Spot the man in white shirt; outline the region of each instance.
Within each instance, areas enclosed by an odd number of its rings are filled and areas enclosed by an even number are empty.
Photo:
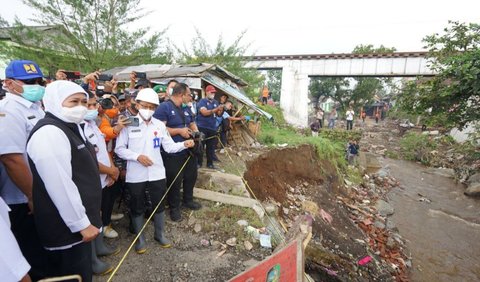
[[[352,130],[353,125],[353,121],[354,115],[355,114],[352,108],[353,107],[349,107],[349,109],[346,113],[347,126],[347,130]]]
[[[139,111],[136,117],[138,121],[138,127],[136,121],[122,130],[117,138],[115,152],[119,157],[127,161],[126,183],[131,195],[130,204],[130,213],[132,217],[132,223],[135,234],[139,233],[144,223],[145,203],[145,190],[148,189],[153,207],[159,206],[154,215],[155,231],[154,239],[158,241],[162,247],[170,247],[170,242],[164,237],[165,223],[164,215],[166,187],[165,170],[160,151],[160,145],[167,153],[175,153],[194,146],[194,140],[189,140],[175,143],[169,134],[164,123],[152,116],[159,103],[159,98],[155,91],[150,88],[146,88],[139,91],[135,101]],[[146,242],[143,234],[141,234],[136,243],[135,249],[137,253],[141,254],[146,251]]]
[[[45,115],[41,107],[41,100],[44,94],[43,75],[40,68],[35,62],[24,60],[14,60],[6,67],[4,85],[7,97],[0,102],[0,164],[4,167],[6,174],[6,181],[0,188],[0,195],[9,206],[11,212],[9,213],[12,231],[25,257],[31,266],[30,275],[34,281],[46,277],[46,265],[44,259],[46,252],[41,245],[35,226],[33,213],[32,186],[32,175],[28,163],[26,151],[27,138],[35,125]]]
[[[88,91],[87,92],[89,96],[87,107],[88,111],[84,118],[85,122],[83,126],[86,139],[92,144],[95,150],[99,168],[101,185],[102,187],[102,218],[104,215],[104,209],[103,200],[105,189],[109,189],[119,177],[119,172],[118,168],[114,166],[113,162],[107,150],[104,134],[100,130],[96,124],[96,120],[98,116],[98,109],[99,105],[94,94]],[[120,250],[117,248],[111,248],[106,245],[104,241],[104,231],[105,225],[104,227],[92,244],[92,269],[94,274],[101,275],[107,274],[113,270],[113,267],[107,263],[102,261],[97,257],[101,256],[107,256],[117,254]]]

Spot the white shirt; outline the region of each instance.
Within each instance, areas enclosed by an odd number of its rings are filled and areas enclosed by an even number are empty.
[[[353,120],[354,115],[354,111],[352,110],[350,110],[346,112],[346,120]]]
[[[77,187],[72,179],[71,152],[71,148],[69,140],[63,131],[54,125],[45,125],[36,131],[32,136],[27,145],[27,152],[29,156],[35,164],[38,173],[45,185],[46,190],[51,199],[58,210],[61,217],[72,233],[78,232],[88,227],[90,224]],[[70,247],[82,241],[65,247]],[[80,127],[79,132],[83,133]]]
[[[19,153],[23,154],[28,166],[28,159],[26,153],[26,145],[29,134],[37,122],[45,115],[39,103],[33,103],[15,94],[7,93],[5,99],[0,101],[0,155]],[[10,181],[11,185],[5,185],[1,191],[1,195],[7,204],[16,204],[27,203],[28,201],[27,197]]]
[[[10,229],[10,222],[8,213],[10,210],[4,200],[0,197],[0,271],[0,276],[2,281],[11,282],[21,280],[30,269],[30,266],[22,254],[18,244],[13,234]]]
[[[165,170],[159,147],[154,148],[154,137],[160,138],[159,142],[162,146],[164,151],[168,153],[175,153],[186,149],[183,142],[175,143],[169,134],[164,123],[157,119],[152,117],[150,121],[147,125],[139,115],[136,115],[140,122],[138,127],[129,126],[123,129],[118,136],[116,140],[116,144],[115,153],[121,158],[127,161],[126,176],[126,182],[131,183],[137,183],[149,181],[157,181],[165,178]],[[146,167],[136,160],[141,155],[146,155],[152,160],[153,165]]]
[[[111,164],[105,141],[105,135],[101,132],[97,126],[95,120],[91,121],[86,121],[84,126],[84,130],[85,136],[90,143],[95,147],[96,154],[98,162],[110,168],[112,164]],[[108,183],[108,174],[100,174],[100,179],[102,188],[105,188]]]

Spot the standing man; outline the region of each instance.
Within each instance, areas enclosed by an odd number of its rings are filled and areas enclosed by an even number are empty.
[[[353,125],[353,121],[354,115],[355,114],[352,108],[353,107],[349,107],[349,109],[346,113],[347,129],[348,130],[352,130]]]
[[[269,91],[267,86],[265,84],[262,91],[262,104],[265,105],[268,103]]]
[[[115,153],[121,158],[127,160],[127,164],[126,183],[131,195],[130,204],[130,211],[134,232],[138,235],[144,223],[145,203],[145,191],[148,190],[153,207],[159,206],[154,216],[154,224],[155,228],[154,239],[159,242],[162,247],[167,248],[171,246],[170,241],[166,239],[164,235],[165,227],[164,210],[165,206],[165,200],[161,201],[166,192],[166,175],[164,166],[160,151],[160,145],[167,153],[175,153],[194,146],[193,140],[187,140],[183,142],[174,142],[167,131],[165,124],[152,116],[159,103],[158,95],[152,88],[139,90],[136,100],[139,112],[136,117],[138,120],[138,126],[134,125],[129,126],[123,129],[117,139]],[[137,253],[141,254],[146,251],[146,243],[144,235],[141,234],[136,243],[135,249]]]
[[[335,125],[335,121],[337,117],[337,113],[336,108],[332,108],[331,112],[329,114],[328,121],[329,119],[328,127],[329,129],[333,129]]]
[[[213,164],[215,149],[216,140],[215,140],[217,132],[215,115],[216,115],[220,108],[223,108],[223,105],[219,105],[219,102],[214,99],[216,91],[215,87],[211,85],[208,85],[205,90],[207,98],[204,98],[200,100],[197,106],[199,110],[197,117],[197,124],[198,128],[201,132],[205,134],[206,142],[205,140],[206,145],[207,167],[213,169],[217,168]],[[198,159],[198,167],[201,167],[203,163],[203,152]]]
[[[44,278],[46,274],[45,251],[41,245],[34,223],[32,190],[33,184],[32,174],[27,160],[26,147],[28,136],[38,120],[44,117],[44,113],[40,106],[45,90],[43,86],[43,75],[38,65],[34,61],[20,60],[13,60],[7,67],[5,73],[6,78],[4,84],[6,91],[6,98],[0,101],[0,161],[4,167],[7,174],[6,184],[0,188],[0,194],[11,210],[10,215],[11,229],[17,240],[23,254],[31,266],[30,275],[33,280]]]
[[[180,173],[171,188],[168,194],[168,201],[170,208],[170,216],[173,221],[181,221],[180,202],[180,190],[183,182],[183,206],[193,210],[201,209],[201,205],[193,200],[193,190],[197,177],[197,160],[195,155],[187,149],[176,153],[161,152],[165,164],[167,183],[168,188],[178,173]],[[153,116],[163,122],[164,122],[170,135],[175,142],[182,142],[192,138],[193,132],[198,132],[192,113],[186,104],[191,94],[189,87],[183,83],[175,84],[170,100],[160,105]],[[181,173],[180,170],[188,158],[188,161]]]
[[[319,124],[319,128],[323,128],[323,123],[324,113],[323,109],[319,107],[317,110],[316,114],[316,118]]]

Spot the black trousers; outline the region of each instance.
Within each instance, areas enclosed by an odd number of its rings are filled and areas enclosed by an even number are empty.
[[[207,141],[204,141],[207,147],[206,151],[207,155],[207,165],[213,165],[213,157],[215,154],[215,145],[217,142],[217,131],[210,129],[202,127],[197,128],[206,135],[205,136],[205,140]],[[202,166],[203,162],[203,155],[202,153],[202,157],[198,159],[198,163],[201,167]]]
[[[168,201],[170,209],[176,209],[180,208],[180,190],[183,183],[183,202],[187,203],[193,201],[193,191],[197,178],[198,169],[197,168],[197,160],[195,156],[191,156],[184,168],[180,173],[174,183],[172,184],[173,181],[188,158],[189,154],[177,156],[170,156],[164,155],[163,159],[166,171],[167,184],[167,188],[172,185],[168,193]]]
[[[30,265],[31,267],[29,274],[33,281],[39,280],[47,276],[47,263],[45,259],[47,252],[43,247],[41,243],[35,226],[34,217],[30,212],[29,208],[27,204],[17,204],[13,205],[9,205],[10,210],[9,216],[11,224],[11,229],[18,243],[22,253]]]
[[[102,218],[102,222],[103,226],[108,226],[111,222],[111,217],[116,198],[117,198],[120,193],[121,187],[122,185],[121,180],[117,180],[112,186],[103,188],[102,191],[102,199],[101,206]]]
[[[347,120],[347,130],[352,130],[353,124],[353,120]]]
[[[49,277],[56,277],[77,274],[82,277],[82,282],[91,282],[93,273],[92,270],[92,257],[91,242],[83,243],[83,242],[76,245],[71,248],[63,250],[47,251],[48,271]],[[67,280],[70,281],[78,281],[76,280]]]
[[[165,194],[166,192],[166,179],[155,181],[149,181],[138,183],[127,183],[127,189],[129,189],[130,197],[130,212],[133,217],[143,216],[146,210],[146,205],[145,191],[148,190],[153,208],[155,208]],[[161,203],[159,207],[156,212],[157,213],[164,211],[166,198]]]
[[[207,165],[213,165],[213,161],[215,150],[215,146],[217,142],[217,131],[210,129],[199,127],[199,131],[205,134],[205,137],[206,141],[204,141],[206,145],[206,149]],[[201,167],[202,166],[203,162],[203,154],[202,152],[202,156],[198,158],[198,163]]]

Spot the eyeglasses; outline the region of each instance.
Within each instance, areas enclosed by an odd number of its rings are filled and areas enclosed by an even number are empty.
[[[24,84],[31,85],[38,84],[44,86],[44,82],[43,79],[39,78],[32,78],[34,79],[18,80],[20,81],[24,83]]]

